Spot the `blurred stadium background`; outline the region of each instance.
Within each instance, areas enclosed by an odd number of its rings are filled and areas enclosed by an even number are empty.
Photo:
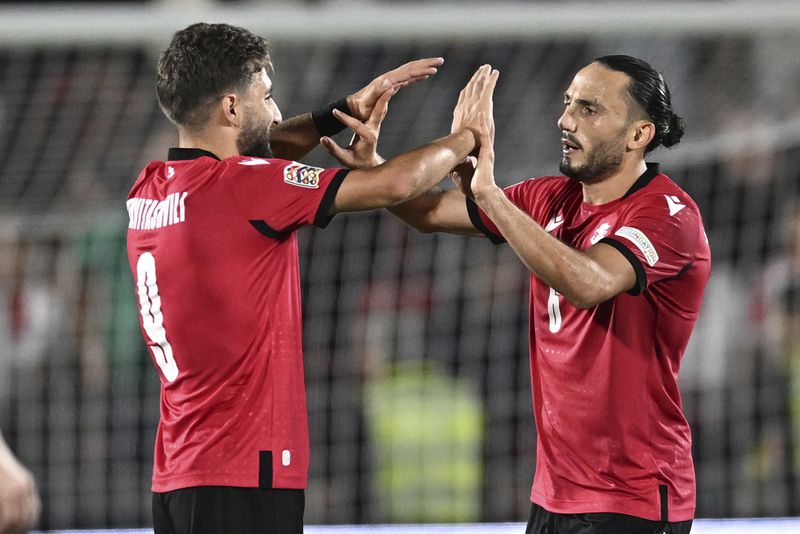
[[[692,426],[698,479],[698,516],[703,518],[800,516],[800,4],[794,1],[492,3],[375,2],[217,3],[178,0],[166,3],[0,4],[0,427],[13,450],[36,475],[43,497],[42,529],[149,527],[149,480],[160,385],[138,331],[136,306],[125,254],[125,196],[140,168],[176,142],[174,131],[160,113],[153,93],[155,60],[173,31],[198,20],[238,23],[269,38],[274,49],[276,99],[286,117],[305,112],[362,86],[380,72],[416,57],[441,54],[447,61],[437,76],[395,96],[382,133],[381,152],[387,157],[446,133],[458,91],[478,65],[488,61],[502,72],[495,99],[498,181],[505,184],[556,171],[560,147],[557,127],[562,92],[576,70],[603,53],[627,53],[648,59],[670,82],[676,110],[687,119],[687,135],[677,148],[652,155],[701,205],[715,264],[701,318],[684,361],[681,380],[685,409]],[[313,460],[306,516],[308,524],[496,522],[525,521],[535,458],[527,357],[527,275],[510,250],[478,239],[418,235],[384,213],[338,216],[326,231],[300,231],[305,323],[305,352]],[[319,150],[305,161],[333,165]]]

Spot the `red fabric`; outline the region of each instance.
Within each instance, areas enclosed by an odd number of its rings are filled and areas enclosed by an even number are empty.
[[[638,259],[646,275],[646,287],[640,295],[622,294],[589,310],[579,310],[533,275],[530,281],[530,356],[534,411],[538,433],[536,470],[531,495],[532,501],[555,513],[623,513],[651,520],[661,520],[659,485],[668,486],[668,521],[691,520],[695,511],[695,477],[691,452],[690,429],[682,412],[677,379],[681,360],[697,317],[710,268],[710,254],[699,210],[691,198],[666,176],[658,173],[647,185],[625,197],[598,207],[583,203],[581,184],[564,177],[549,177],[526,181],[505,189],[509,199],[555,236],[582,251],[604,236],[626,247]],[[482,211],[479,216],[490,232],[500,233]],[[554,319],[553,298],[557,299],[561,322]],[[638,245],[630,239],[643,236]]]
[[[158,365],[162,386],[152,488],[156,493],[194,486],[258,487],[259,483],[259,451],[273,452],[273,488],[306,488],[309,450],[301,338],[301,303],[296,228],[315,221],[327,223],[328,217],[316,217],[325,193],[340,169],[316,170],[316,187],[302,187],[292,182],[298,164],[277,159],[259,161],[238,157],[219,161],[208,156],[191,160],[152,162],[139,176],[129,195],[128,257],[135,278],[143,333],[154,361],[163,356],[168,342],[177,368],[177,377],[166,377],[165,368]],[[263,220],[274,230],[288,233],[279,239],[264,237],[249,221]],[[160,216],[144,199],[162,201],[166,215]],[[154,258],[155,280],[143,264],[148,253]],[[159,313],[165,339],[159,339],[157,326]]]

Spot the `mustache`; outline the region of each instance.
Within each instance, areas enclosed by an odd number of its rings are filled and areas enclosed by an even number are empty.
[[[582,146],[575,137],[568,133],[564,132],[563,132],[561,136],[562,141],[567,141],[572,144],[579,148],[582,148]]]

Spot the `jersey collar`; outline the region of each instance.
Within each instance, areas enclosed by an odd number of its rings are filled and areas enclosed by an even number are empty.
[[[202,157],[210,157],[219,161],[221,160],[214,154],[208,151],[196,148],[190,148],[170,147],[168,154],[168,161],[192,160]]]
[[[626,198],[649,184],[660,172],[660,164],[653,162],[646,162],[647,169],[637,180],[626,193],[623,198]]]

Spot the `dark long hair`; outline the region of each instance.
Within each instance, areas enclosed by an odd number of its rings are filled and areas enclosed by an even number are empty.
[[[656,129],[655,136],[645,149],[646,154],[661,145],[669,148],[679,143],[684,133],[684,120],[673,112],[669,88],[661,75],[653,67],[643,60],[625,55],[606,55],[594,60],[612,70],[625,73],[631,80],[627,89],[629,97],[654,124]]]

